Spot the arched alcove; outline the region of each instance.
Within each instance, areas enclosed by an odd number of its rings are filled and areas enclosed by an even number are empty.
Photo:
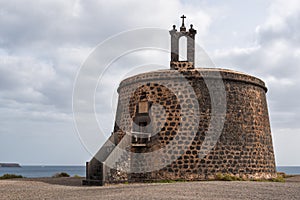
[[[179,61],[187,61],[187,37],[185,36],[181,36],[179,39]]]

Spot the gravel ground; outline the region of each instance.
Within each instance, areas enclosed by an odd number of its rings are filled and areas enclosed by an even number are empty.
[[[260,182],[225,182],[215,181],[166,183],[138,184],[125,184],[113,185],[102,187],[92,187],[80,186],[81,179],[75,178],[55,178],[33,179],[3,180],[0,181],[0,199],[55,199],[87,199],[91,200],[96,199],[106,199],[104,200],[115,199],[125,200],[134,199],[185,199],[189,200],[194,199],[223,199],[273,199],[286,199],[291,200],[295,199],[300,200],[300,176],[288,178],[286,183]]]

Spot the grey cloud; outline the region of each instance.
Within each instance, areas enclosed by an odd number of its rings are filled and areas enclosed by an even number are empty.
[[[300,23],[299,13],[295,12],[294,14],[281,18],[283,26],[279,26],[266,24],[261,25],[257,34],[258,41],[254,47],[248,48],[239,48],[215,52],[213,56],[216,63],[225,65],[235,69],[241,71],[257,76],[265,81],[269,89],[268,96],[270,111],[272,118],[272,126],[277,129],[290,128],[300,128],[300,124],[298,122],[300,119],[299,115],[300,109],[299,105],[300,83],[299,79],[300,73],[300,56],[296,53],[299,49],[300,45],[299,40],[300,31],[299,27]]]
[[[157,26],[158,23],[163,27],[170,26],[171,16],[166,15],[166,13],[173,13],[176,17],[178,8],[172,9],[167,8],[171,6],[166,2],[148,2],[134,1],[130,2],[124,1],[94,1],[32,1],[28,0],[21,3],[18,1],[0,2],[0,21],[1,29],[0,31],[1,45],[8,48],[15,49],[30,47],[41,48],[48,48],[54,45],[65,45],[69,44],[82,46],[87,45],[94,45],[100,42],[104,38],[106,38],[121,31],[138,27],[151,26]],[[149,13],[151,10],[155,10],[156,6],[160,6],[165,11],[157,12],[153,15],[142,15],[139,13]],[[127,12],[131,10],[139,12]],[[51,42],[47,42],[44,40],[51,40]]]
[[[26,154],[35,154],[32,157],[28,156],[27,161],[15,152],[10,153],[0,150],[1,158],[15,157],[20,159],[23,163],[35,163],[39,157],[49,157],[50,162],[56,162],[72,164],[72,160],[64,161],[69,154],[57,155],[66,145],[81,156],[71,158],[78,164],[82,164],[88,157],[79,152],[78,148],[79,142],[73,127],[71,105],[73,84],[77,71],[90,52],[98,43],[119,32],[140,27],[152,27],[171,28],[172,24],[180,25],[179,15],[188,14],[187,22],[192,21],[201,36],[211,37],[208,29],[212,19],[218,19],[218,4],[214,4],[214,16],[206,9],[209,4],[194,2],[184,3],[180,1],[140,1],[136,0],[122,1],[95,1],[91,0],[83,1],[69,1],[51,0],[41,1],[27,0],[23,1],[12,0],[8,1],[0,1],[0,121],[1,149],[13,143],[25,148],[21,140],[25,141],[32,147],[26,149]],[[268,94],[272,122],[274,127],[283,128],[288,127],[299,128],[299,107],[297,101],[299,92],[298,79],[300,75],[299,55],[295,53],[299,46],[299,17],[296,15],[285,18],[287,29],[276,30],[263,25],[258,33],[258,46],[254,48],[238,49],[217,54],[213,58],[217,65],[224,66],[255,75],[265,80],[270,90]],[[110,134],[113,125],[112,100],[108,98],[113,92],[121,79],[133,74],[154,69],[150,66],[146,69],[132,69],[132,67],[155,61],[168,64],[169,54],[158,54],[144,51],[119,59],[107,74],[102,83],[106,90],[99,90],[96,97],[98,104],[97,111],[109,115],[109,117],[98,116],[104,126],[105,134]],[[74,146],[60,140],[64,136],[74,142]],[[46,152],[58,143],[59,151]],[[114,55],[114,48],[108,48],[105,53]],[[104,141],[94,141],[96,149]],[[217,33],[216,37],[223,39],[222,33]],[[40,155],[34,148],[42,148]],[[87,74],[86,80],[88,81],[91,75]],[[121,46],[131,41],[124,41]],[[19,135],[27,135],[25,139]],[[3,61],[11,59],[8,63]],[[100,71],[104,66],[99,66]],[[149,40],[155,38],[143,38]]]
[[[269,25],[265,27],[259,27],[258,30],[258,40],[260,44],[265,45],[269,43],[271,43],[275,40],[280,40],[282,39],[292,43],[289,44],[292,46],[299,47],[300,43],[300,37],[298,33],[299,33],[300,22],[299,17],[300,19],[300,13],[296,12],[295,12],[283,19],[283,21],[281,25],[276,26],[276,24],[271,26],[272,25]]]

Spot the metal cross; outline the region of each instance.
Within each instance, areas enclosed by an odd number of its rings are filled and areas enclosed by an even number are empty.
[[[187,17],[183,15],[181,16],[182,20],[182,25],[184,28],[184,19]]]

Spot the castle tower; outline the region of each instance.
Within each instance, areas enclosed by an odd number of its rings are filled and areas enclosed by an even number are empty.
[[[226,69],[210,68],[195,68],[195,38],[196,30],[191,26],[187,32],[184,22],[185,16],[182,16],[182,24],[178,32],[175,25],[170,31],[171,39],[171,54],[170,69],[143,73],[126,79],[121,82],[118,89],[119,97],[114,130],[111,136],[91,161],[87,165],[87,179],[83,184],[94,185],[103,185],[107,183],[132,182],[142,182],[148,180],[203,180],[214,178],[218,173],[229,174],[251,178],[270,178],[276,176],[276,170],[266,96],[267,89],[263,81],[255,77],[239,72]],[[179,41],[180,37],[187,37],[187,60],[179,61]]]

